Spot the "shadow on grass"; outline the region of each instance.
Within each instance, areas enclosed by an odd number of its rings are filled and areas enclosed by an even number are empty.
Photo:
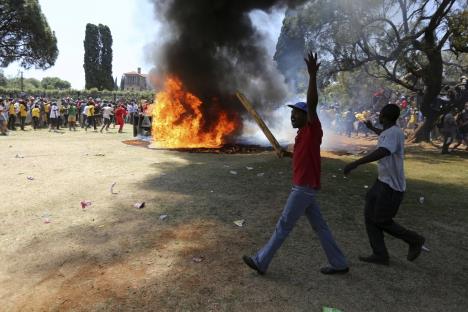
[[[326,220],[351,263],[351,274],[338,277],[323,276],[317,271],[326,260],[313,231],[303,217],[278,253],[265,277],[258,277],[244,266],[239,257],[256,251],[269,238],[289,193],[291,160],[277,160],[271,154],[251,155],[202,155],[177,153],[187,161],[184,165],[165,162],[152,164],[165,175],[151,174],[137,186],[155,195],[147,200],[148,208],[128,211],[122,203],[103,217],[112,220],[100,227],[95,225],[71,226],[66,233],[53,233],[45,239],[31,242],[26,249],[18,251],[17,256],[27,253],[38,253],[37,261],[29,268],[18,266],[14,272],[42,276],[35,287],[47,289],[47,294],[37,307],[53,310],[165,310],[302,311],[318,311],[325,305],[348,311],[439,311],[443,309],[460,311],[468,304],[466,279],[468,248],[467,211],[463,197],[464,185],[444,185],[428,181],[408,180],[408,190],[398,218],[401,223],[426,235],[431,252],[412,264],[405,260],[407,246],[392,238],[387,239],[389,249],[392,254],[392,266],[383,268],[355,262],[358,254],[369,252],[362,214],[365,185],[370,186],[375,178],[375,165],[360,167],[349,179],[344,179],[340,170],[350,159],[323,158],[322,190],[318,198]],[[56,256],[48,256],[48,248],[58,240],[68,247],[55,252]],[[416,201],[422,192],[432,193],[423,206]],[[24,309],[36,297],[40,290],[17,306]],[[246,225],[241,229],[232,223],[238,219],[246,219]],[[168,214],[167,221],[160,221],[159,215]],[[194,256],[203,260],[199,263],[191,261]]]

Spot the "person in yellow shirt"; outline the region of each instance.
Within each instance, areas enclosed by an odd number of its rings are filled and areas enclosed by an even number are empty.
[[[22,131],[26,130],[25,129],[25,122],[27,115],[27,110],[26,103],[23,101],[25,100],[20,100],[19,110],[20,122],[20,126]]]
[[[44,106],[45,118],[45,123],[47,127],[50,123],[50,106],[51,106],[49,101],[48,100]]]
[[[13,99],[10,99],[8,109],[8,124],[7,126],[9,130],[16,130],[15,124],[16,122],[16,110],[14,104]]]
[[[93,125],[95,131],[97,131],[97,127],[95,117],[95,108],[94,103],[90,101],[88,104],[87,115],[87,123],[85,129],[87,132],[87,128]]]
[[[33,129],[35,130],[37,129],[39,125],[40,111],[39,107],[36,104],[33,109],[31,111],[33,122]]]

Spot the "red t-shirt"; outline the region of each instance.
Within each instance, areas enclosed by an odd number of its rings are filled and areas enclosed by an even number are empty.
[[[320,155],[320,147],[322,140],[322,136],[323,134],[320,121],[317,116],[314,119],[298,131],[295,141],[293,157],[293,184],[296,185],[309,187],[315,189],[320,189],[321,160]]]

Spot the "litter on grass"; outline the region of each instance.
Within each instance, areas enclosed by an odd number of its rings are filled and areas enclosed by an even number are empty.
[[[427,246],[423,245],[421,248],[422,250],[426,252],[430,252],[430,250]]]
[[[237,175],[237,171],[231,170],[230,172],[229,170],[230,174],[234,175]]]
[[[162,221],[166,220],[168,216],[169,215],[163,214],[159,216],[159,219]]]
[[[257,177],[263,177],[264,175],[264,173],[259,173],[258,172]]]
[[[245,220],[243,219],[239,220],[237,220],[233,222],[233,223],[239,227],[243,227],[244,223],[245,225]]]
[[[253,170],[255,168],[247,166],[246,169],[249,170]]]
[[[118,194],[118,192],[114,192],[114,188],[116,184],[116,182],[113,182],[110,188],[110,193],[113,194]]]
[[[145,206],[145,202],[138,202],[134,204],[134,207],[140,209],[144,208]]]
[[[367,189],[368,187],[368,185],[364,185],[364,188]]]
[[[193,256],[192,259],[193,262],[198,263],[202,262],[204,260],[204,256]]]
[[[424,204],[425,199],[422,195],[420,198],[419,196],[419,202],[420,204]]]
[[[88,200],[83,200],[79,203],[81,204],[81,208],[84,209],[92,205],[92,202]]]

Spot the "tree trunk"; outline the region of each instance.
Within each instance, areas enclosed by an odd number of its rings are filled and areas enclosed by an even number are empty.
[[[415,143],[424,142],[429,142],[430,140],[430,133],[434,126],[434,125],[438,118],[440,114],[440,112],[432,110],[432,113],[425,116],[425,120],[424,121],[416,130],[414,136],[410,138],[410,142],[411,141]]]

